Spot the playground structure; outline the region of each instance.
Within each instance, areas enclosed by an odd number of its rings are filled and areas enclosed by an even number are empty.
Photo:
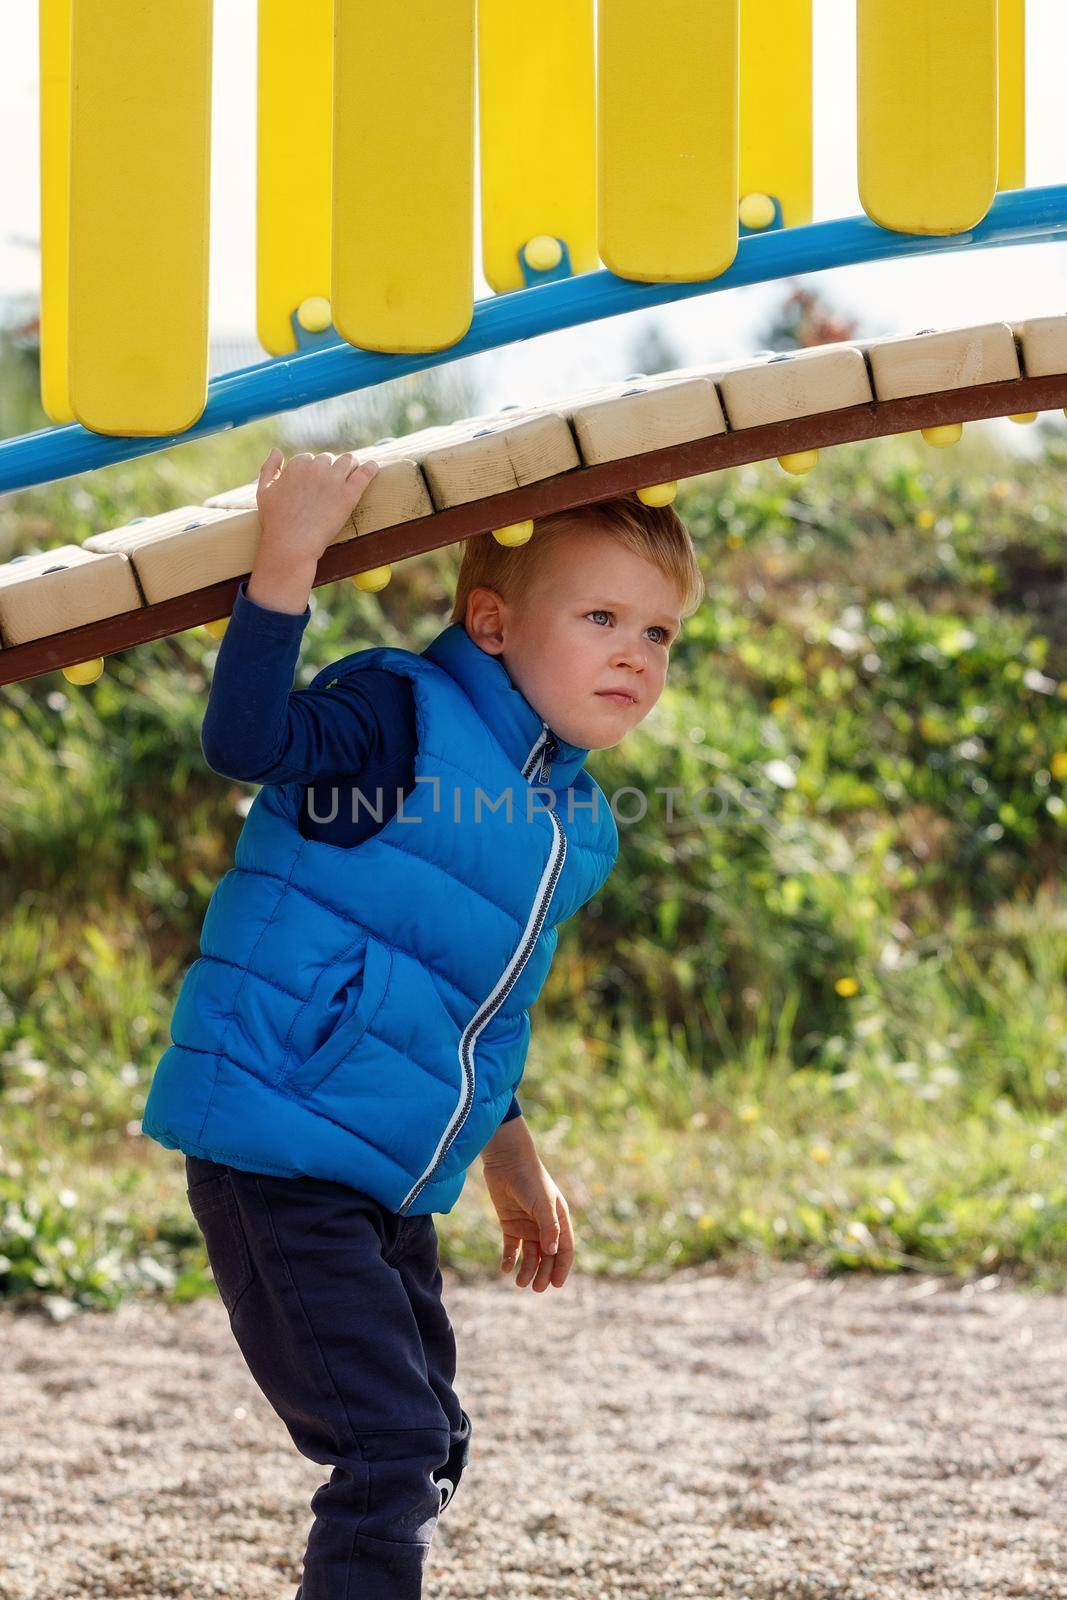
[[[257,326],[268,360],[206,382],[212,0],[159,9],[130,0],[41,0],[42,254],[41,397],[54,427],[0,444],[0,493],[72,475],[548,331],[704,293],[860,261],[1067,238],[1067,185],[1025,190],[1025,0],[857,0],[858,169],[864,217],[812,224],[812,0],[661,0],[652,30],[643,0],[597,0],[578,0],[478,0],[324,0],[259,0]],[[385,585],[395,562],[485,531],[520,546],[538,516],[627,491],[669,502],[679,480],[742,462],[777,458],[787,472],[811,471],[823,446],[919,428],[932,445],[953,443],[967,420],[1005,415],[1022,422],[1067,403],[1067,315],[842,343],[627,379],[530,407],[514,407],[365,447],[381,469],[318,566],[316,585],[347,577],[371,592]],[[108,653],[204,623],[219,632],[256,555],[259,527],[254,484],[0,565],[0,683],[60,668],[72,682],[93,682]],[[472,298],[477,77],[483,270],[495,296]]]

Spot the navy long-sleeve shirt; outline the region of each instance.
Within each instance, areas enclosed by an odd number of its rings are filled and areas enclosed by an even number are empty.
[[[263,607],[248,596],[243,580],[220,644],[200,738],[205,761],[215,772],[235,780],[269,784],[296,782],[306,785],[298,821],[302,835],[348,848],[377,833],[397,812],[400,797],[414,789],[417,741],[413,690],[409,680],[388,670],[370,669],[315,689],[291,690],[303,635],[312,611],[294,615]],[[502,1121],[522,1114],[515,1096]]]

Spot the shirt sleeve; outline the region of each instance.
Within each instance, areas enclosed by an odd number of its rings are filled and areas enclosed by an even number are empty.
[[[326,688],[291,690],[310,606],[299,616],[262,607],[248,596],[242,580],[227,628],[221,639],[200,737],[203,755],[210,769],[235,780],[271,784],[311,781],[319,777],[356,775],[372,755],[385,759],[415,745],[414,695],[410,683],[399,674],[371,668]]]

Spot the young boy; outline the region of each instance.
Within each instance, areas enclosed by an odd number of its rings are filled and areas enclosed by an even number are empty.
[[[186,972],[142,1119],[144,1133],[185,1153],[189,1197],[232,1328],[248,1367],[303,1454],[334,1469],[316,1493],[298,1600],[416,1600],[436,1521],[467,1464],[471,1423],[455,1392],[456,1344],[444,1305],[433,1212],[450,1212],[478,1153],[503,1235],[502,1270],[511,1270],[521,1243],[520,1286],[563,1286],[575,1252],[568,1205],[539,1159],[515,1095],[529,1043],[529,1012],[550,968],[559,924],[599,891],[617,858],[618,832],[605,794],[583,769],[589,750],[612,747],[649,714],[664,686],[671,642],[704,593],[690,538],[677,514],[629,496],[541,519],[526,547],[504,549],[488,534],[465,541],[451,623],[420,653],[386,647],[358,650],[321,671],[306,690],[290,692],[317,565],[378,469],[348,454],[282,457],[272,449],[259,476],[260,550],[220,645],[201,742],[215,771],[262,785],[206,912],[198,958]]]

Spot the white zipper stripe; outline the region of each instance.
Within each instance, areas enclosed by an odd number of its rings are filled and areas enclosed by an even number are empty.
[[[473,1101],[475,1085],[474,1046],[478,1036],[513,986],[534,948],[547,907],[561,871],[567,848],[566,835],[555,811],[547,810],[557,836],[536,891],[529,917],[518,945],[494,988],[467,1025],[460,1040],[458,1051],[461,1073],[461,1087],[457,1104],[427,1166],[402,1201],[398,1214],[403,1215],[430,1179],[447,1152],[468,1114]],[[543,724],[542,731],[522,767],[523,776],[528,777],[537,756],[549,737],[547,724]]]
[[[528,779],[536,758],[540,753],[548,739],[549,735],[547,724],[543,722],[542,729],[523,764],[522,775]]]

